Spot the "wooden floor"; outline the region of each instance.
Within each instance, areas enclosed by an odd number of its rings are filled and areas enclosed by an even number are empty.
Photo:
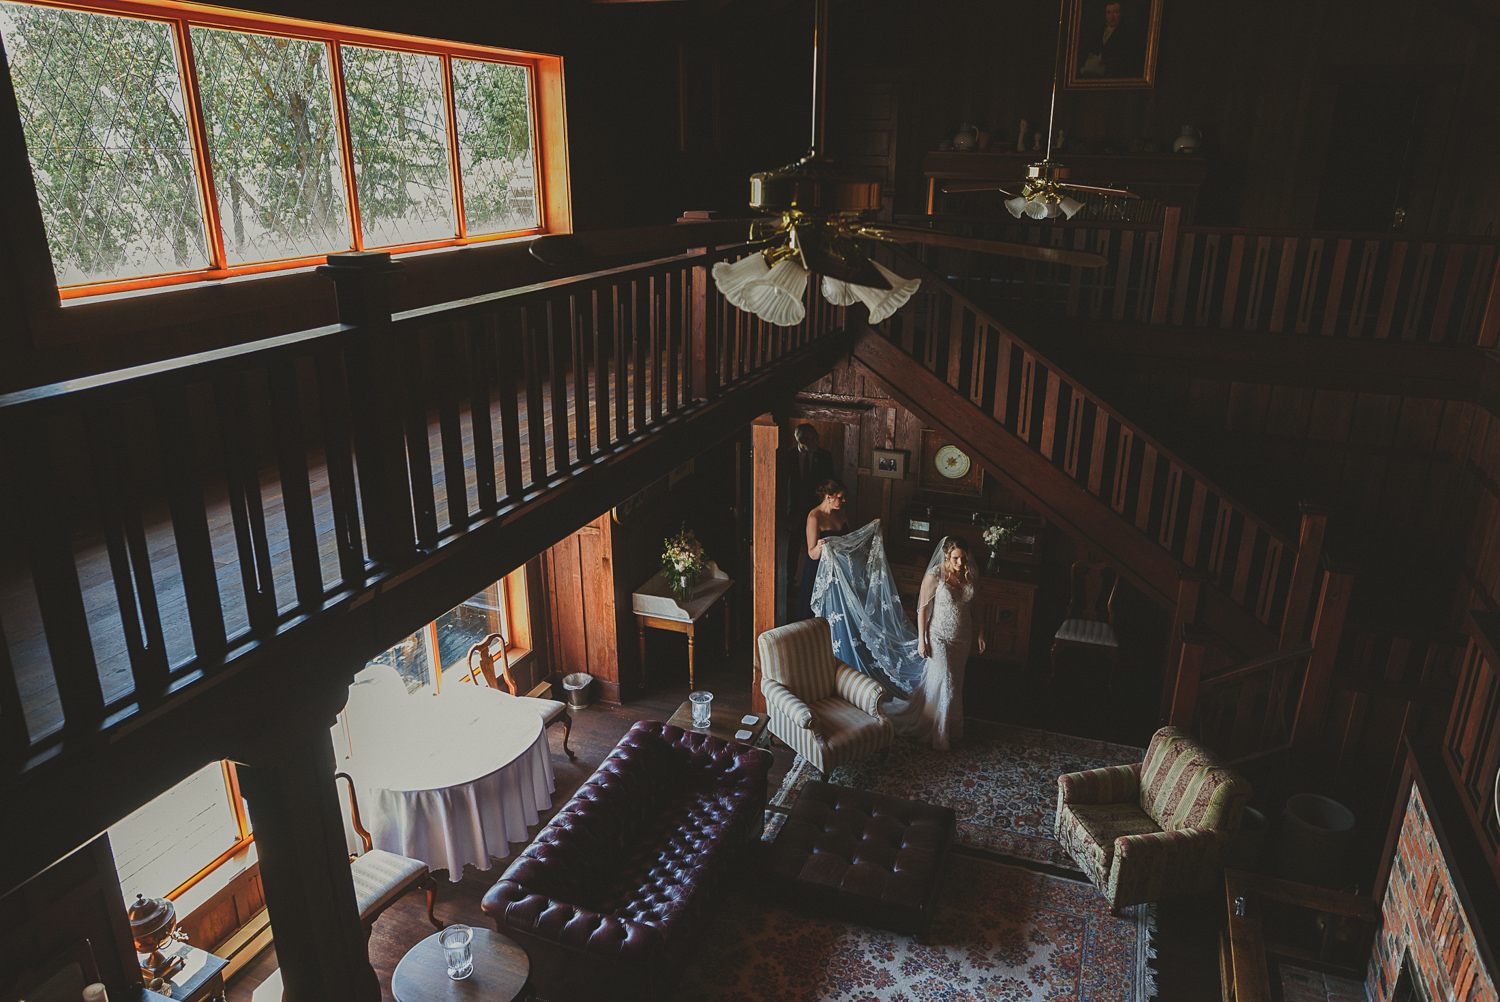
[[[1047,698],[1045,674],[1014,667],[971,676],[964,692],[969,716],[1117,741],[1144,744],[1138,729],[1148,723],[1134,714],[1121,712],[1121,701],[1082,679],[1059,682]],[[1204,1002],[1219,998],[1217,938],[1224,910],[1222,901],[1211,897],[1160,903],[1156,967],[1160,1002]],[[554,810],[564,804],[631,725],[639,719],[666,720],[686,698],[685,664],[681,681],[664,684],[620,708],[593,706],[575,712],[570,745],[579,757],[571,763],[562,752],[560,729],[549,728],[555,774]],[[370,955],[386,1000],[391,1000],[390,975],[407,949],[434,931],[426,920],[424,896],[409,894],[382,915],[370,940]],[[441,877],[436,913],[441,921],[489,926],[478,905],[483,894],[500,875],[507,861],[499,861],[493,870],[482,872],[469,868],[456,885]],[[750,709],[749,655],[747,650],[717,664],[699,665],[697,682],[734,710]],[[273,945],[245,967],[229,985],[228,1002],[249,1002],[254,988],[277,967]],[[769,782],[774,792],[794,760],[791,751],[777,743]]]

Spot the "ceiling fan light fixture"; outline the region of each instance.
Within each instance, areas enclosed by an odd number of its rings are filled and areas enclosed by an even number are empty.
[[[1027,196],[1017,196],[1009,199],[1005,200],[1004,204],[1006,209],[1016,218],[1022,218],[1026,213],[1028,202]]]
[[[852,293],[869,308],[869,323],[878,323],[889,317],[908,301],[921,285],[920,279],[905,279],[882,265],[877,261],[871,261],[872,265],[887,281],[891,288],[884,290],[861,286],[851,286]]]
[[[1070,219],[1083,207],[1083,203],[1068,196],[1063,196],[1058,203],[1060,208],[1064,214],[1065,218]]]

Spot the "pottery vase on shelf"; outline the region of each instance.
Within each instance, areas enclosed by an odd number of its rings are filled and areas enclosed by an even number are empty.
[[[977,130],[968,123],[961,123],[952,140],[952,148],[956,151],[971,151],[977,146]]]
[[[1193,154],[1198,152],[1200,140],[1196,129],[1189,125],[1184,125],[1179,136],[1175,140],[1172,147],[1173,153]]]

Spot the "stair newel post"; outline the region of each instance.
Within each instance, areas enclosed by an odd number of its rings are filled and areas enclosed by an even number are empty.
[[[1167,321],[1181,223],[1182,207],[1175,205],[1164,206],[1157,262],[1157,273],[1154,288],[1150,321],[1154,325],[1164,325]]]
[[[703,401],[715,395],[719,389],[719,351],[716,301],[712,291],[711,278],[707,258],[716,248],[711,246],[688,249],[687,253],[703,256],[705,262],[692,268],[690,301],[692,314],[688,321],[689,349],[691,353],[690,372],[692,400]],[[691,222],[709,220],[713,214],[705,211],[687,211],[679,218],[678,222]]]
[[[1199,685],[1208,645],[1212,642],[1212,634],[1202,627],[1191,623],[1181,625],[1179,632],[1180,655],[1177,667],[1174,689],[1168,721],[1169,725],[1187,729],[1191,726],[1195,712]]]
[[[1332,678],[1354,578],[1354,568],[1325,555],[1323,584],[1311,633],[1312,652],[1309,658],[1298,702],[1291,738],[1293,745],[1306,745],[1316,741],[1322,733]]]
[[[400,364],[392,318],[394,289],[404,268],[384,252],[349,252],[329,255],[326,264],[316,270],[334,282],[339,321],[345,328],[344,352],[352,433],[368,549],[373,560],[401,564],[413,557],[415,542],[411,495],[408,481],[401,401],[409,388]]]
[[[1165,661],[1166,669],[1161,702],[1160,713],[1163,718],[1169,717],[1176,692],[1177,670],[1181,663],[1184,627],[1197,624],[1199,606],[1204,585],[1209,579],[1209,575],[1200,570],[1184,567],[1179,570],[1178,596],[1169,635]]]
[[[1328,508],[1304,500],[1299,506],[1302,514],[1297,553],[1289,586],[1278,648],[1285,649],[1302,643],[1314,586],[1320,573],[1328,512]]]

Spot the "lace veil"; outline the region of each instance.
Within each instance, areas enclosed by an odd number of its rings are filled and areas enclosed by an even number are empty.
[[[885,551],[879,518],[845,535],[825,538],[811,600],[812,612],[829,620],[837,657],[886,686],[892,695],[906,695],[921,684],[926,660],[917,654],[917,631],[903,611]],[[926,570],[930,573],[940,569],[943,544],[940,540]]]

